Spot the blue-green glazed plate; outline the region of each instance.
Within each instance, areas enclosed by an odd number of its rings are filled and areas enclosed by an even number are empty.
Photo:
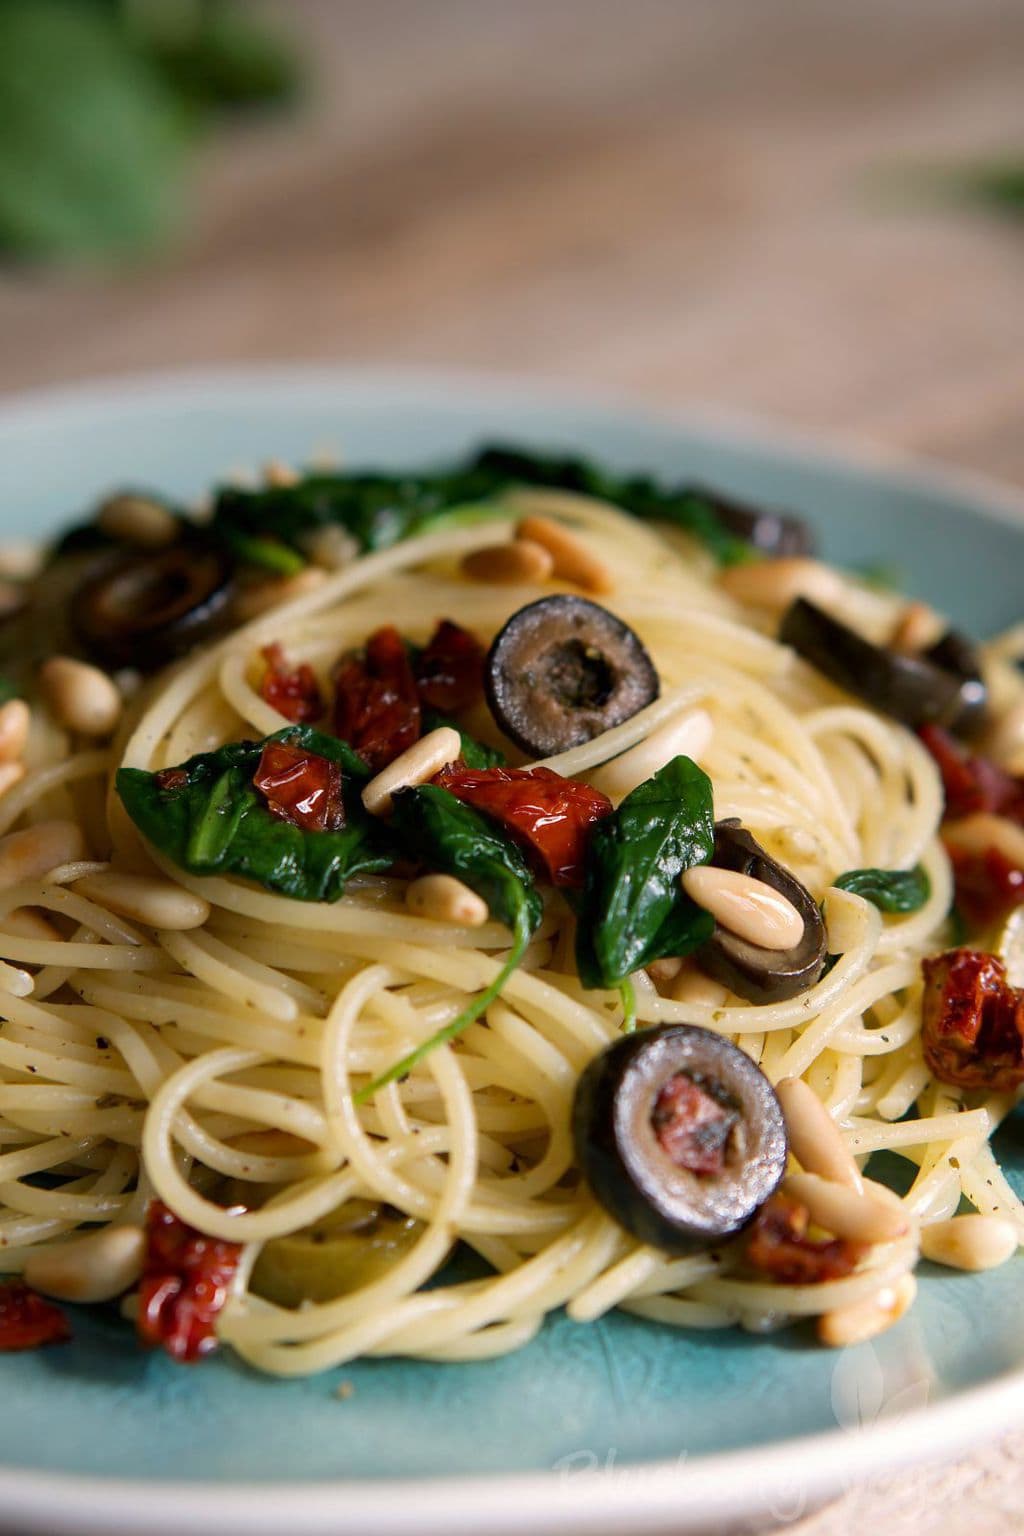
[[[370,1360],[297,1383],[262,1379],[226,1356],[192,1369],[138,1350],[117,1319],[76,1315],[74,1342],[59,1349],[4,1357],[0,1372],[0,1521],[19,1531],[122,1533],[350,1533],[360,1536],[694,1531],[740,1520],[787,1520],[866,1473],[956,1453],[1024,1418],[1024,1265],[1018,1260],[984,1277],[924,1271],[918,1304],[896,1330],[840,1355],[819,1349],[805,1332],[682,1334],[621,1316],[585,1327],[556,1316],[531,1346],[497,1362],[457,1365]],[[334,447],[351,463],[422,464],[495,438],[592,453],[615,465],[689,478],[806,515],[818,529],[826,556],[841,562],[891,566],[905,590],[930,599],[966,628],[985,635],[1024,616],[1024,509],[1019,498],[972,480],[841,459],[750,430],[652,419],[610,406],[556,397],[547,388],[458,375],[294,369],[128,380],[0,402],[0,537],[42,536],[85,511],[102,491],[128,483],[195,497],[228,470],[277,458],[296,463]],[[1001,1132],[998,1152],[1024,1190],[1024,1116]]]

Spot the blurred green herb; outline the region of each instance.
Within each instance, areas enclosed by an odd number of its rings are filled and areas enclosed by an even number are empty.
[[[998,212],[1024,218],[1024,156],[967,166],[956,178],[954,184],[964,198]]]
[[[187,162],[209,120],[222,109],[290,101],[298,89],[298,69],[291,51],[246,13],[241,0],[0,0],[0,253],[22,260],[85,260],[142,253],[169,239],[181,220]]]

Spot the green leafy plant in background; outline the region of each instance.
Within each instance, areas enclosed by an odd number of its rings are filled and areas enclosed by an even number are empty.
[[[182,219],[187,165],[210,122],[224,109],[278,104],[295,97],[300,75],[291,51],[247,13],[240,0],[0,0],[0,255],[21,260],[71,261],[133,256],[153,249],[171,237]]]

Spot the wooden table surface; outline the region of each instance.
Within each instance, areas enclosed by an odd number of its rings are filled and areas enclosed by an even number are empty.
[[[197,179],[194,225],[175,252],[144,269],[108,275],[33,272],[0,274],[0,390],[138,369],[270,359],[388,360],[526,371],[678,409],[691,405],[761,414],[814,433],[912,450],[1024,484],[1024,227],[896,190],[906,169],[1023,147],[1024,5],[1007,0],[471,0],[279,0],[277,8],[309,43],[318,83],[304,117],[229,132],[208,148]],[[951,1469],[859,1490],[794,1529],[817,1536],[875,1527],[936,1536],[971,1526],[975,1536],[1017,1530],[1024,1486],[1024,1434]]]

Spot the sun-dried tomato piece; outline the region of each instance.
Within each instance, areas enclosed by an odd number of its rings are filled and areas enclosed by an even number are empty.
[[[182,767],[170,767],[159,771],[154,775],[157,786],[161,789],[167,791],[176,791],[188,786],[188,774]]]
[[[308,831],[336,831],[345,825],[345,809],[342,794],[342,774],[338,764],[286,742],[269,742],[263,749],[253,783],[263,796],[272,814]]]
[[[39,1295],[19,1280],[0,1285],[0,1352],[26,1351],[71,1339],[71,1327],[63,1311],[53,1303]]]
[[[723,1171],[730,1134],[740,1118],[738,1112],[722,1103],[684,1072],[677,1072],[662,1088],[655,1103],[650,1121],[658,1143],[675,1165],[699,1175],[716,1175]]]
[[[344,659],[335,674],[334,732],[358,751],[374,772],[379,771],[419,738],[421,727],[421,704],[406,646],[396,628],[388,626],[376,631],[368,641],[363,655]]]
[[[242,1251],[241,1245],[206,1236],[177,1218],[162,1201],[152,1201],[147,1216],[147,1248],[140,1288],[137,1333],[144,1344],[161,1347],[174,1358],[188,1363],[200,1359],[218,1348],[214,1321],[226,1302]]]
[[[938,766],[944,786],[947,817],[958,818],[980,811],[992,812],[1024,825],[1024,780],[1006,772],[984,756],[970,753],[948,732],[937,726],[931,725],[920,728],[919,736]]]
[[[1006,917],[1013,908],[1024,902],[1024,870],[1015,865],[997,846],[990,846],[981,854],[972,852],[948,842],[947,847],[954,874],[956,906],[971,929],[982,929]]]
[[[434,781],[456,797],[500,821],[525,847],[541,870],[556,886],[581,886],[584,857],[590,826],[613,811],[610,800],[600,792],[545,768],[525,769],[502,768],[470,769],[458,763],[441,770]]]
[[[962,948],[925,959],[922,963],[925,987],[922,1003],[922,1042],[926,1064],[938,1079],[957,1086],[1011,1092],[1024,1083],[1024,991],[1010,986],[1002,960],[988,953]]]
[[[842,1278],[850,1274],[865,1251],[864,1246],[841,1238],[816,1239],[808,1236],[810,1218],[806,1207],[776,1192],[761,1208],[750,1227],[746,1247],[746,1261],[773,1281],[781,1284],[810,1285]]]
[[[483,695],[484,650],[473,635],[446,618],[439,623],[433,635],[416,659],[415,674],[420,698],[423,704],[443,713],[456,712],[474,703]]]
[[[295,723],[310,723],[321,718],[325,711],[325,704],[314,671],[308,663],[302,663],[293,668],[289,667],[282,646],[276,642],[263,647],[262,654],[267,664],[260,689],[261,697],[287,719]]]

